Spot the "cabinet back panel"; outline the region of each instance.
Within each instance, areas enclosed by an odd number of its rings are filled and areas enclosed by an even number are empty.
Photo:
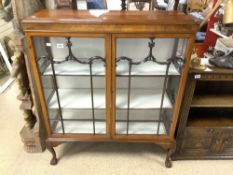
[[[204,127],[209,126],[233,126],[233,109],[229,108],[191,108],[189,113],[188,126],[200,126]]]
[[[161,89],[163,85],[164,77],[132,77],[131,80],[131,88],[135,89],[140,88],[158,89]],[[128,88],[128,77],[117,77],[117,81],[116,86],[118,88]]]
[[[216,94],[214,93],[219,94],[233,94],[233,81],[197,81],[197,83],[196,88],[194,93],[199,94]]]
[[[37,57],[46,56],[49,51],[51,55],[55,60],[62,60],[68,55],[67,38],[63,37],[34,37],[34,43],[36,50],[36,55]],[[87,58],[95,56],[98,56],[105,57],[105,51],[104,44],[105,40],[102,38],[83,38],[71,37],[70,42],[71,40],[72,46],[72,51],[75,57],[82,58]]]
[[[137,60],[141,58],[146,58],[144,57],[148,56],[149,51],[148,42],[150,42],[150,40],[146,38],[136,39],[132,39],[126,38],[128,39],[117,39],[117,57],[124,56],[125,56],[136,59]],[[175,39],[166,39],[162,38],[164,39],[155,39],[155,46],[153,50],[153,53],[158,59],[163,60],[171,57],[173,53],[172,52],[174,47]]]
[[[57,76],[56,78],[57,80],[58,88],[63,89],[69,89],[76,88],[74,89],[83,88],[90,88],[90,77],[88,76]],[[105,77],[93,77],[93,84],[94,88],[105,88]],[[43,77],[42,77],[44,85],[44,88],[48,88],[48,89],[53,87],[53,85],[52,76],[45,76]]]

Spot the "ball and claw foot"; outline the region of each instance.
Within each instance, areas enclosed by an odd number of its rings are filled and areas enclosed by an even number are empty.
[[[58,161],[56,157],[53,157],[50,162],[50,165],[56,165]]]
[[[166,168],[171,168],[172,167],[172,163],[170,159],[171,158],[166,158],[165,164]]]
[[[165,164],[166,168],[171,168],[172,166],[172,162],[171,157],[172,155],[175,151],[175,147],[173,148],[168,150],[168,152],[166,157]]]

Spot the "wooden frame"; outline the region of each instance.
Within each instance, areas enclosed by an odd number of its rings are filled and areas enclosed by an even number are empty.
[[[81,12],[61,11],[63,10],[49,12],[45,10],[33,15],[35,17],[24,20],[24,30],[26,33],[27,45],[28,45],[33,74],[35,80],[39,98],[42,108],[43,115],[48,137],[47,142],[47,147],[53,156],[50,164],[57,164],[57,159],[53,147],[65,142],[86,141],[100,141],[133,142],[149,142],[158,144],[168,151],[165,164],[167,167],[171,167],[171,155],[175,150],[176,144],[174,139],[174,135],[185,84],[189,67],[189,63],[197,25],[189,17],[172,12],[166,12],[171,15],[164,16],[164,13],[158,12],[147,12],[143,13],[139,12],[109,12],[100,16],[94,16],[85,11]],[[42,36],[85,37],[97,38],[100,37],[105,39],[106,71],[106,117],[107,131],[106,135],[80,134],[52,134],[48,119],[48,113],[45,102],[43,93],[42,84],[39,74],[38,68],[35,59],[35,51],[32,38],[36,36]],[[116,78],[115,67],[116,45],[116,37],[125,38],[141,38],[145,37],[166,38],[184,38],[188,40],[185,57],[185,66],[181,74],[180,83],[176,100],[176,104],[174,109],[172,118],[173,122],[171,126],[169,135],[154,136],[148,135],[140,135],[118,136],[115,132],[115,114],[116,110],[115,103],[116,86],[115,82]],[[122,14],[127,15],[123,21],[122,19]],[[181,19],[179,20],[174,21],[177,16]],[[60,17],[60,13],[64,14],[62,18]],[[133,16],[138,15],[136,20]],[[146,17],[150,14],[150,18]],[[37,14],[40,20],[37,19]]]
[[[155,143],[159,145],[164,149],[168,149],[172,148],[175,144],[174,136],[180,107],[183,95],[184,87],[186,82],[187,74],[189,67],[190,58],[193,45],[194,39],[193,35],[171,34],[113,34],[112,37],[112,48],[114,48],[112,52],[112,107],[113,105],[112,112],[112,121],[111,125],[112,131],[111,138],[115,140],[116,141],[123,141],[140,142],[144,141],[145,142],[150,142]],[[186,65],[181,74],[179,89],[178,95],[176,101],[176,106],[173,113],[173,119],[174,125],[173,123],[171,127],[169,136],[164,136],[142,135],[116,135],[116,81],[116,67],[115,63],[116,53],[116,39],[119,38],[152,38],[150,37],[157,38],[183,38],[188,39],[188,45],[186,55]]]
[[[53,134],[49,123],[49,120],[47,108],[45,103],[45,99],[43,91],[42,84],[36,61],[35,52],[33,45],[33,43],[32,38],[37,36],[50,37],[48,36],[61,37],[67,36],[78,37],[85,37],[104,38],[105,40],[105,44],[106,64],[106,87],[111,87],[110,86],[110,79],[107,77],[110,77],[110,64],[111,66],[110,51],[109,47],[110,45],[110,40],[108,35],[100,34],[75,34],[69,35],[71,34],[51,33],[35,33],[27,34],[26,32],[27,43],[30,43],[29,46],[31,48],[30,52],[32,68],[33,69],[33,73],[35,77],[38,94],[41,104],[42,107],[43,117],[45,124],[48,138],[61,138],[65,137],[61,134]],[[106,88],[106,128],[107,130],[105,135],[97,135],[93,136],[92,134],[88,135],[78,134],[66,134],[66,135],[75,139],[76,138],[82,139],[82,137],[85,141],[85,138],[91,139],[91,140],[95,138],[95,137],[101,139],[106,139],[110,137],[110,116],[110,89]]]

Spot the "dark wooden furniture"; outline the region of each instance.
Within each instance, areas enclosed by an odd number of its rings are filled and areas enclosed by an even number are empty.
[[[134,3],[137,9],[139,10],[143,10],[145,3],[148,3],[149,5],[149,10],[154,10],[154,1],[152,0],[127,0],[127,9],[129,9],[129,7],[130,3]]]
[[[155,7],[156,3],[156,0],[121,0],[122,2],[121,4],[122,10],[127,10],[129,7],[129,3],[134,2],[138,10],[142,10],[144,5],[142,4],[145,3],[149,3],[149,10],[152,10],[153,11]],[[175,0],[174,8],[172,9],[176,10],[178,9],[179,1],[180,0]]]
[[[77,9],[77,0],[56,0],[57,8],[64,8]]]
[[[53,156],[50,164],[57,164],[57,159],[53,147],[65,142],[86,141],[146,142],[151,142],[159,145],[168,151],[166,162],[166,167],[171,167],[170,155],[174,152],[176,144],[174,138],[175,130],[189,66],[189,62],[197,26],[188,16],[177,12],[151,12],[81,11],[62,10],[52,11],[44,10],[24,20],[23,24],[30,56],[30,63],[43,115],[47,133],[47,147]]]
[[[216,159],[233,158],[233,70],[227,69],[212,68],[211,71],[198,71],[190,70],[189,76],[186,87],[185,94],[181,109],[177,135],[177,150],[172,159]]]

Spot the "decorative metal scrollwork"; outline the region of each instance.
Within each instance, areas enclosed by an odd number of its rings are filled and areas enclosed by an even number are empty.
[[[148,43],[149,51],[148,56],[143,59],[140,61],[133,61],[133,59],[125,56],[123,56],[116,58],[116,63],[120,62],[121,61],[128,61],[129,70],[128,75],[128,89],[127,108],[127,130],[126,134],[128,135],[129,128],[130,114],[130,106],[131,86],[131,77],[132,66],[137,66],[146,62],[153,62],[161,65],[165,65],[166,66],[165,77],[163,85],[161,101],[160,105],[159,120],[158,120],[154,120],[157,122],[158,121],[158,125],[156,133],[156,135],[159,135],[160,124],[161,124],[163,112],[163,106],[165,95],[167,88],[168,81],[169,69],[172,62],[179,71],[183,68],[183,67],[185,63],[183,59],[178,57],[175,57],[169,58],[165,61],[159,61],[153,54],[153,50],[155,46],[154,38],[150,38],[150,42]]]
[[[131,65],[139,65],[146,62],[151,61],[157,63],[161,65],[167,65],[172,63],[176,63],[179,68],[183,68],[184,64],[184,60],[182,58],[176,57],[170,58],[165,61],[158,61],[158,60],[153,54],[153,49],[155,46],[154,38],[150,38],[150,42],[148,44],[149,49],[149,53],[148,56],[140,61],[133,61],[133,59],[128,57],[122,56],[117,58],[116,61],[117,62],[122,61],[120,60],[125,60],[130,62]]]
[[[87,59],[89,60],[87,61],[83,61],[82,59],[75,57],[72,51],[72,45],[71,38],[69,37],[67,37],[67,45],[66,45],[68,48],[68,54],[67,58],[66,56],[64,60],[60,61],[53,61],[54,64],[58,64],[71,60],[76,61],[81,64],[91,64],[96,60],[100,60],[104,62],[105,64],[105,60],[104,58],[99,56],[95,56]]]
[[[53,86],[54,84],[55,91],[57,98],[58,105],[59,109],[58,110],[61,122],[61,123],[63,134],[65,134],[65,130],[64,125],[62,111],[60,101],[60,97],[56,78],[56,74],[54,64],[60,64],[72,60],[77,62],[81,64],[84,64],[89,65],[90,75],[90,84],[91,98],[92,112],[93,130],[93,134],[96,134],[95,127],[95,113],[94,100],[94,96],[93,75],[92,66],[94,62],[94,61],[99,60],[103,62],[105,67],[105,58],[98,56],[96,56],[88,58],[87,59],[87,61],[84,61],[86,58],[79,58],[75,57],[72,51],[72,45],[71,38],[69,37],[67,37],[67,43],[66,45],[68,49],[68,54],[63,61],[55,61],[52,56],[49,56],[49,58],[52,70]],[[46,58],[48,57],[44,57],[42,58]]]

